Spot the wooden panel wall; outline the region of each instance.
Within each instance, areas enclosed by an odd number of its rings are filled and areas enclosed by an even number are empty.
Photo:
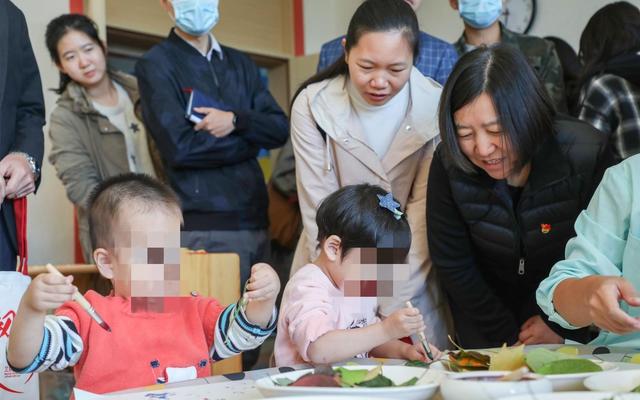
[[[246,51],[277,56],[292,55],[294,50],[293,29],[293,8],[291,0],[220,0],[220,22],[214,29],[214,33],[220,42]],[[173,23],[170,18],[160,4],[159,0],[107,0],[106,5],[106,24],[113,27],[163,36],[167,35]]]

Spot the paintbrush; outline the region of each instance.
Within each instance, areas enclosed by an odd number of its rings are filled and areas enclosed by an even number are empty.
[[[86,299],[83,295],[77,291],[73,294],[72,299],[78,303],[89,315],[98,325],[107,331],[111,333],[111,329],[109,326],[100,316]],[[47,264],[46,268],[49,273],[55,274],[59,276],[64,277],[64,275],[56,268],[51,264]]]
[[[431,361],[435,361],[432,353],[430,347],[429,343],[423,331],[421,331],[417,333],[417,334],[419,338],[427,356]],[[406,306],[409,308],[413,308],[413,307],[410,301],[406,301]]]

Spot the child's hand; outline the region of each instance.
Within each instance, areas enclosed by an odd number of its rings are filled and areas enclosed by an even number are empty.
[[[65,277],[50,273],[43,273],[34,278],[27,290],[23,299],[24,305],[36,312],[43,313],[51,309],[57,308],[66,302],[72,300],[72,296],[78,289],[71,284],[73,280],[73,276],[67,276]]]
[[[442,356],[442,352],[436,347],[430,344],[430,349],[434,359],[429,359],[421,343],[417,343],[413,345],[407,344],[402,353],[403,359],[412,361],[417,360],[425,362],[431,362],[437,360]]]
[[[382,321],[385,330],[390,340],[394,339],[398,339],[409,336],[425,329],[423,318],[420,312],[417,308],[403,308],[394,312]]]
[[[265,263],[254,264],[251,270],[251,274],[246,289],[245,298],[251,302],[256,301],[265,301],[272,300],[275,302],[280,289],[280,282],[277,274],[271,266]]]

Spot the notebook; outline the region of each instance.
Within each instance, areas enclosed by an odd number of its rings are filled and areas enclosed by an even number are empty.
[[[185,118],[196,124],[200,122],[205,116],[205,114],[199,113],[193,110],[194,108],[203,107],[207,107],[214,108],[225,111],[232,111],[229,107],[223,103],[212,98],[201,91],[196,89],[190,89],[190,94],[186,109]]]

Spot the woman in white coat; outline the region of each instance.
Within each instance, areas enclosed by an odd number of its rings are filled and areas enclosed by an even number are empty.
[[[400,201],[402,210],[406,212],[412,233],[412,243],[406,264],[394,265],[393,269],[378,269],[377,293],[380,303],[380,314],[384,317],[410,301],[421,310],[430,337],[434,344],[446,348],[445,304],[431,270],[431,262],[428,252],[425,221],[427,177],[438,134],[437,111],[441,88],[439,84],[422,74],[412,66],[418,46],[419,29],[414,10],[403,0],[369,0],[363,2],[352,17],[344,43],[345,57],[302,84],[295,97],[291,112],[291,134],[295,156],[298,193],[304,228],[292,266],[292,273],[317,257],[317,228],[315,224],[316,208],[325,197],[344,186],[363,183],[379,185]],[[380,251],[376,264],[390,264],[380,258]]]

